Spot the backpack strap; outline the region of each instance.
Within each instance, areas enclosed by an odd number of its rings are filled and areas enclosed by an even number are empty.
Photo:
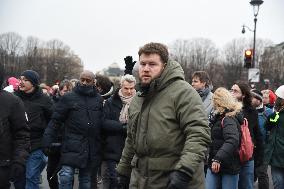
[[[247,118],[244,118],[243,120],[243,124],[241,124],[248,127],[248,122]]]
[[[221,128],[224,128],[224,119],[227,117],[225,116],[224,116],[221,121]]]

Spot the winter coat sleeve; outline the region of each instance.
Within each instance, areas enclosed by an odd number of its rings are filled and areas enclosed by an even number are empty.
[[[53,103],[51,99],[47,96],[45,96],[45,101],[43,109],[44,115],[48,123],[50,120],[52,115],[53,109]]]
[[[214,158],[216,160],[220,161],[221,163],[226,159],[231,159],[231,158],[234,153],[239,147],[240,139],[240,135],[237,123],[232,117],[225,117],[223,121],[223,130],[222,128],[223,134],[224,142],[220,149],[218,151]]]
[[[116,120],[112,119],[112,116],[114,116],[110,114],[112,114],[110,102],[107,100],[105,103],[103,110],[104,116],[104,120],[102,126],[103,126],[103,130],[107,133],[113,134],[118,133],[124,132],[123,131],[123,124]]]
[[[61,126],[62,126],[67,116],[68,110],[68,104],[67,106],[68,99],[64,98],[66,96],[63,96],[56,105],[55,108],[53,115],[52,113],[51,122],[50,120],[47,127],[45,130],[43,137],[42,144],[43,148],[45,148],[50,147],[52,142],[54,142],[57,136]]]
[[[127,129],[127,136],[126,138],[124,147],[121,158],[116,170],[118,174],[130,177],[132,168],[131,166],[131,162],[134,156],[135,152],[134,148],[134,144],[133,133],[132,133],[135,127],[137,126],[138,116],[136,118],[134,115],[132,120],[131,118],[128,120]],[[131,117],[131,116],[129,113],[129,117]],[[132,103],[134,101],[133,99]],[[129,112],[131,112],[130,110]]]
[[[58,125],[62,125],[62,123],[64,123],[67,117],[69,110],[68,99],[68,95],[66,95],[62,97],[56,105],[53,113],[51,119],[54,123]]]
[[[123,132],[123,124],[118,121],[114,120],[105,119],[103,122],[103,130],[106,132],[111,134],[112,132],[112,134],[119,133]]]
[[[208,120],[201,99],[196,91],[189,85],[184,86],[180,85],[181,90],[178,92],[178,96],[173,97],[175,100],[175,108],[177,120],[179,121],[180,127],[185,137],[185,144],[181,154],[180,160],[177,164],[175,169],[182,171],[189,175],[191,177],[202,161],[204,161],[206,151],[210,142],[210,130]]]
[[[9,120],[12,126],[12,133],[14,134],[13,143],[14,149],[13,151],[12,162],[21,163],[19,164],[25,165],[25,163],[28,157],[30,150],[31,146],[30,145],[30,134],[29,129],[27,125],[27,121],[25,117],[25,111],[23,102],[18,98],[17,99],[15,103],[12,107],[11,113],[9,117]]]
[[[254,142],[255,146],[254,153],[255,164],[257,165],[262,164],[263,160],[264,152],[264,145],[262,140],[262,136],[258,123],[258,114],[255,110],[253,115],[254,121],[252,123],[254,124],[253,127]]]

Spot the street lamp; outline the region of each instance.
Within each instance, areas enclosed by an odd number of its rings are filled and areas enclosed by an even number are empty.
[[[58,62],[54,62],[55,75],[56,77],[55,76],[56,81],[58,79],[57,76],[58,78],[58,73],[59,63]]]
[[[255,65],[255,52],[256,36],[256,30],[257,16],[259,11],[259,7],[263,2],[263,0],[251,0],[250,4],[253,6],[254,18],[254,30],[252,30],[248,27],[244,25],[243,24],[242,33],[245,33],[245,28],[246,28],[253,32],[254,33],[253,44],[253,55],[252,66],[254,69]]]

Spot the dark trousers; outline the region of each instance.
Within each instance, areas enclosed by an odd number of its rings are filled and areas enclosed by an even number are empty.
[[[117,162],[113,160],[107,160],[102,162],[102,173],[103,189],[117,189],[117,184],[118,186],[117,179],[117,174],[115,169],[116,167]]]
[[[3,189],[9,189],[10,187],[9,176],[10,176],[9,172],[10,174],[10,168],[7,166],[2,166],[4,167],[0,167],[0,188]]]
[[[97,166],[92,166],[91,175],[91,189],[97,189],[98,188],[97,185],[97,180],[98,170],[98,166],[96,165]]]
[[[17,189],[25,189],[26,187],[25,188],[26,182],[26,178],[24,174],[22,177],[16,180],[15,180],[13,184],[14,184],[14,188]]]
[[[268,167],[267,165],[261,165],[255,168],[255,176],[257,177],[258,181],[258,188],[261,189],[269,189],[269,179],[267,171]]]
[[[47,171],[47,178],[49,185],[50,189],[58,189],[59,187],[57,172],[61,169],[59,167],[61,154],[59,150],[57,151],[55,151],[49,154],[48,158]]]
[[[8,166],[3,166],[5,167],[0,167],[0,189],[9,189],[10,187],[10,167]],[[19,178],[16,179],[18,180],[15,180],[13,184],[14,184],[14,188],[17,189],[25,189],[25,174],[23,175]]]

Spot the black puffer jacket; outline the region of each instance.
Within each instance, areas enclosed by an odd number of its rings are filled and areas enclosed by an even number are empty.
[[[239,158],[238,150],[240,145],[240,126],[243,121],[243,117],[241,113],[234,117],[225,117],[223,124],[221,123],[224,115],[216,115],[211,121],[212,125],[211,130],[211,136],[212,142],[210,146],[209,157],[209,167],[211,170],[212,158],[221,162],[220,174],[238,174],[241,166]]]
[[[23,102],[17,97],[12,94],[2,90],[0,90],[0,166],[6,166],[12,163],[18,163],[24,166],[30,150],[30,136],[29,129],[26,123],[25,112]]]
[[[118,162],[120,160],[126,137],[126,129],[123,128],[123,124],[119,121],[120,114],[122,107],[122,102],[118,94],[118,89],[115,94],[107,100],[106,101],[104,107],[104,115],[105,119],[103,123],[103,160],[114,160]]]
[[[41,143],[44,132],[51,117],[52,113],[52,108],[53,108],[51,99],[46,95],[42,93],[42,90],[38,87],[36,87],[34,91],[34,92],[28,94],[21,91],[18,91],[14,93],[21,98],[24,103],[26,114],[27,112],[28,124],[29,128],[30,126],[30,133],[31,151],[37,150],[37,149],[41,148]]]
[[[248,124],[251,136],[255,147],[254,148],[254,152],[253,156],[256,165],[262,164],[263,160],[264,149],[264,145],[262,141],[262,135],[260,129],[258,125],[258,114],[257,110],[252,107],[245,106],[243,109],[243,113],[245,118],[247,118],[248,122]]]
[[[57,132],[63,124],[64,126],[64,134],[62,143],[61,158],[61,164],[71,166],[77,168],[84,168],[92,162],[96,164],[100,163],[101,155],[101,126],[103,114],[102,115],[103,102],[103,98],[99,95],[94,87],[86,87],[78,85],[73,90],[73,91],[63,96],[57,104],[50,123],[45,132],[43,143],[43,147],[50,147],[51,143],[56,140]]]

